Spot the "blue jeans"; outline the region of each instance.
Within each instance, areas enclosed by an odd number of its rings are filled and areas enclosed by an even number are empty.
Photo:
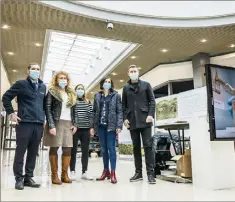
[[[116,151],[116,131],[107,131],[107,127],[101,125],[100,124],[98,133],[99,137],[99,140],[101,144],[102,154],[103,159],[104,169],[109,170],[109,161],[110,159],[111,169],[112,170],[116,170],[116,158],[117,160]]]

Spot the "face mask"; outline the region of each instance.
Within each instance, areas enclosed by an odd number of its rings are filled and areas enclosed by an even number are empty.
[[[34,70],[30,70],[29,75],[31,78],[31,79],[36,80],[40,77],[40,71]]]
[[[80,97],[82,97],[84,94],[84,90],[77,90],[76,93],[77,91],[77,96]]]
[[[67,80],[61,80],[59,81],[59,85],[61,88],[65,88],[67,85]]]
[[[109,90],[111,88],[111,84],[109,83],[104,83],[103,86],[103,88]]]
[[[133,73],[129,74],[130,79],[133,80],[137,80],[139,76],[139,74],[137,73]]]

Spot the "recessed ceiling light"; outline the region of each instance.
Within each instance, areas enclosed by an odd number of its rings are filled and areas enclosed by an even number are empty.
[[[89,93],[94,94],[94,92],[91,92]]]
[[[35,46],[39,47],[43,45],[39,43],[35,43]]]
[[[160,51],[164,53],[167,52],[169,51],[166,49],[163,49]]]
[[[200,42],[203,43],[207,42],[207,39],[201,39]]]
[[[232,44],[228,47],[233,48],[235,47],[235,44]]]
[[[143,68],[139,67],[137,68],[140,70]]]
[[[118,74],[114,72],[113,71],[112,75],[115,76]]]
[[[4,29],[9,29],[7,28],[11,27],[6,24],[5,24],[1,27]]]
[[[8,52],[8,55],[14,55],[14,53],[12,52]]]
[[[18,70],[13,69],[12,72],[18,72]]]
[[[136,59],[136,56],[132,56],[129,58],[133,59]]]
[[[121,83],[125,81],[124,80],[120,80]]]

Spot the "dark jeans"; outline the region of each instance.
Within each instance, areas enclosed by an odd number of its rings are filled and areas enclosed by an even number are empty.
[[[132,140],[133,144],[133,150],[135,163],[136,173],[142,173],[142,163],[141,148],[141,144],[140,133],[142,137],[142,138],[145,155],[146,166],[147,172],[148,175],[153,174],[154,174],[154,154],[152,148],[152,142],[151,129],[150,127],[148,128],[142,128],[140,129],[130,130]]]
[[[78,140],[80,140],[81,144],[81,148],[82,156],[81,160],[82,166],[82,173],[84,173],[87,171],[88,165],[89,152],[90,136],[90,129],[87,129],[79,128],[75,134],[73,136],[73,147],[71,153],[70,170],[71,171],[75,171],[76,161],[76,157],[78,144]]]
[[[99,128],[98,134],[100,143],[101,143],[102,155],[103,159],[104,169],[109,170],[109,160],[111,165],[111,170],[116,170],[116,158],[117,160],[116,151],[116,131],[107,131],[107,127],[101,125]]]
[[[35,168],[36,158],[43,133],[43,124],[33,123],[20,123],[20,124],[16,126],[16,146],[14,162],[13,169],[16,180],[19,180],[25,178],[29,178],[33,177],[33,173]],[[24,156],[27,149],[27,157],[25,167],[25,177],[23,174]]]

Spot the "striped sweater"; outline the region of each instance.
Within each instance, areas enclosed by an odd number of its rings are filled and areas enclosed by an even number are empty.
[[[77,113],[78,115],[78,120],[77,118],[76,123],[79,127],[80,128],[90,128],[91,121],[92,117],[92,104],[90,102],[88,103],[85,101],[81,100],[77,100],[76,104],[74,108],[74,113]]]

